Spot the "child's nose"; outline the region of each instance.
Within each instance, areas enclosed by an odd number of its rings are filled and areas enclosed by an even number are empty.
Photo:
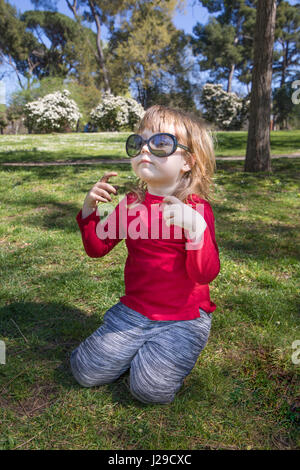
[[[141,153],[146,153],[150,154],[149,148],[148,147],[146,143],[145,143],[142,148],[141,151]]]

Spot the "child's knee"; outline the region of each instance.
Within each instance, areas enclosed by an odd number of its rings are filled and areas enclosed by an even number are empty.
[[[145,383],[141,380],[134,380],[131,376],[130,381],[130,390],[132,395],[137,399],[143,403],[148,404],[167,404],[172,403],[175,397],[176,392],[171,392],[167,389],[163,390],[159,387],[155,387],[155,384],[150,385]]]
[[[116,374],[113,374],[111,370],[102,366],[95,367],[91,362],[86,359],[80,347],[79,347],[71,353],[70,361],[70,365],[72,373],[77,382],[84,387],[91,387],[96,386],[103,385],[114,382],[118,378]]]
[[[81,385],[85,387],[90,387],[94,385],[94,384],[93,380],[89,379],[87,375],[86,376],[86,371],[82,364],[78,367],[78,348],[71,353],[70,361],[70,365],[72,373],[77,382]]]
[[[99,376],[97,377],[93,374],[90,368],[82,359],[79,348],[76,348],[71,354],[70,361],[70,365],[72,373],[77,382],[84,387],[91,387],[100,384],[99,380]]]

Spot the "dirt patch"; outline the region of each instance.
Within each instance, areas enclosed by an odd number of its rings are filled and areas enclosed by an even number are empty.
[[[7,394],[6,396],[0,395],[0,407],[12,411],[16,416],[20,417],[24,417],[31,418],[41,414],[48,408],[57,401],[59,395],[59,391],[56,385],[52,384],[37,384],[32,388],[30,397],[26,398],[22,400],[17,400]]]

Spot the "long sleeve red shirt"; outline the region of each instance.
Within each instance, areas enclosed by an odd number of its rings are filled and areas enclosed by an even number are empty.
[[[128,193],[119,203],[111,214],[105,219],[101,221],[97,210],[82,220],[82,210],[76,217],[82,236],[83,245],[88,256],[95,258],[102,257],[109,253],[124,237],[128,251],[124,272],[125,294],[120,298],[120,302],[152,320],[190,320],[200,316],[199,307],[210,314],[216,309],[216,305],[210,300],[209,285],[217,276],[220,270],[219,252],[215,237],[214,218],[212,208],[208,202],[196,195],[189,197],[188,203],[204,217],[207,225],[200,241],[196,242],[189,238],[189,232],[175,225],[167,226],[163,218],[160,204],[165,197],[153,195],[146,191],[145,200],[137,205],[135,209],[128,209],[127,205],[134,201],[136,196],[132,193]]]

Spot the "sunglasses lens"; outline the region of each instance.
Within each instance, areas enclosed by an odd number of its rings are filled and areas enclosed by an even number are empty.
[[[172,138],[168,135],[164,134],[157,134],[159,135],[155,135],[150,139],[149,144],[152,153],[157,156],[161,156],[161,157],[170,155],[174,151],[175,143]]]
[[[126,143],[126,148],[127,154],[131,157],[138,155],[142,147],[142,141],[143,143],[141,136],[137,135],[134,134],[134,135],[129,136]]]

